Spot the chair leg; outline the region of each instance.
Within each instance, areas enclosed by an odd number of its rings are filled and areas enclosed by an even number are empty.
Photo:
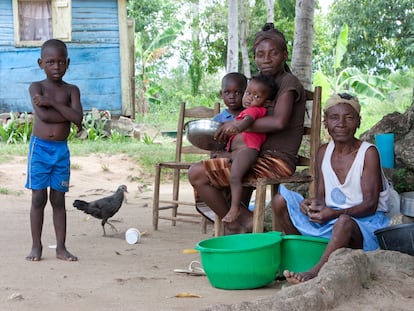
[[[214,227],[215,237],[222,236],[224,233],[224,226],[222,222],[220,217],[217,215],[215,215]]]
[[[205,234],[207,233],[207,221],[205,217],[201,216],[201,231],[204,235]]]
[[[175,169],[174,171],[173,182],[173,190],[172,197],[174,201],[178,202],[179,200],[179,196],[180,176],[180,171],[179,169]],[[174,204],[174,205],[172,208],[172,216],[173,220],[172,221],[172,226],[176,226],[176,220],[178,209],[178,204]]]
[[[263,232],[264,222],[264,216],[266,193],[266,184],[261,184],[259,181],[256,186],[256,192],[255,205],[253,215],[253,231],[254,233],[259,232]]]
[[[271,209],[272,221],[272,230],[275,231],[281,231],[281,229],[275,213],[273,209]],[[279,189],[279,184],[275,184],[271,186],[271,200],[273,200],[274,196],[278,193]]]
[[[154,186],[153,205],[153,228],[154,230],[158,230],[158,226],[159,206],[159,201],[160,187],[160,183],[161,167],[158,165],[156,165],[155,170],[155,179]]]
[[[207,219],[203,216],[201,214],[201,232],[204,234],[208,233],[207,232]],[[193,187],[194,198],[195,206],[196,211],[197,209],[198,203],[202,203],[201,202],[197,193],[195,189]]]

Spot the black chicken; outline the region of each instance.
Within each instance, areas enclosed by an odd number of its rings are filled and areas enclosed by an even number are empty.
[[[113,230],[117,231],[114,225],[108,222],[108,219],[115,215],[119,210],[123,202],[124,196],[124,192],[128,192],[126,185],[121,185],[113,195],[96,200],[91,202],[87,202],[82,200],[76,200],[73,202],[73,206],[82,211],[98,219],[102,219],[101,225],[102,225],[104,236],[106,235],[105,228],[105,223],[111,226]]]

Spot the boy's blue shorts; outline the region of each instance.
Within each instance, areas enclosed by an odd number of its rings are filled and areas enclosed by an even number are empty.
[[[69,188],[70,170],[70,153],[67,145],[67,141],[50,141],[39,138],[35,136],[32,136],[30,142],[28,159],[26,189],[38,190],[45,189],[49,187],[57,191],[63,192],[67,192]]]

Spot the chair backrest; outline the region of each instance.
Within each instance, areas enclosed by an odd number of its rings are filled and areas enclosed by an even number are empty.
[[[186,103],[182,101],[180,108],[180,112],[178,121],[175,162],[181,162],[182,158],[182,154],[206,154],[210,155],[210,151],[204,150],[196,147],[192,145],[184,145],[185,131],[185,124],[187,121],[201,119],[210,119],[220,112],[220,103],[216,102],[213,108],[209,108],[204,106],[200,106],[188,108],[186,108]]]
[[[321,107],[322,89],[320,86],[316,86],[313,92],[306,90],[306,101],[312,101],[311,110],[310,124],[305,123],[304,130],[304,137],[308,136],[309,146],[309,156],[299,156],[297,166],[309,166],[309,173],[312,177],[316,176],[316,156],[320,143],[321,121]],[[309,190],[309,196],[313,198],[316,194],[316,183],[314,177],[310,183]],[[303,138],[302,142],[305,140]]]

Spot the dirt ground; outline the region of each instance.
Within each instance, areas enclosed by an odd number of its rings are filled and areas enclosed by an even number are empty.
[[[334,254],[318,278],[301,285],[289,286],[282,281],[273,283],[262,289],[233,291],[216,289],[210,285],[206,276],[195,276],[176,273],[173,269],[185,269],[192,260],[201,260],[198,253],[187,254],[184,250],[193,248],[199,241],[212,237],[213,226],[209,224],[207,234],[202,234],[200,225],[180,222],[174,228],[167,220],[161,220],[158,231],[152,230],[152,180],[146,180],[139,168],[125,155],[93,155],[86,157],[72,157],[71,188],[66,197],[68,221],[67,248],[80,258],[78,262],[64,262],[55,258],[55,239],[50,205],[46,207],[43,234],[43,259],[39,262],[29,262],[23,259],[29,252],[31,244],[29,225],[30,191],[24,188],[26,173],[26,157],[16,157],[11,161],[0,164],[0,195],[2,215],[0,219],[0,243],[2,251],[0,278],[0,310],[89,310],[301,310],[413,310],[414,300],[414,257],[394,252],[377,251],[367,255],[359,251],[341,250]],[[129,193],[120,211],[111,219],[119,232],[113,232],[107,227],[108,237],[103,237],[100,221],[72,208],[73,199],[94,200],[113,193],[120,184],[127,185]],[[137,244],[131,245],[127,244],[124,236],[127,229],[134,227],[145,233]],[[191,187],[183,186],[184,194],[191,200]],[[175,297],[183,293],[190,293],[197,297]]]

